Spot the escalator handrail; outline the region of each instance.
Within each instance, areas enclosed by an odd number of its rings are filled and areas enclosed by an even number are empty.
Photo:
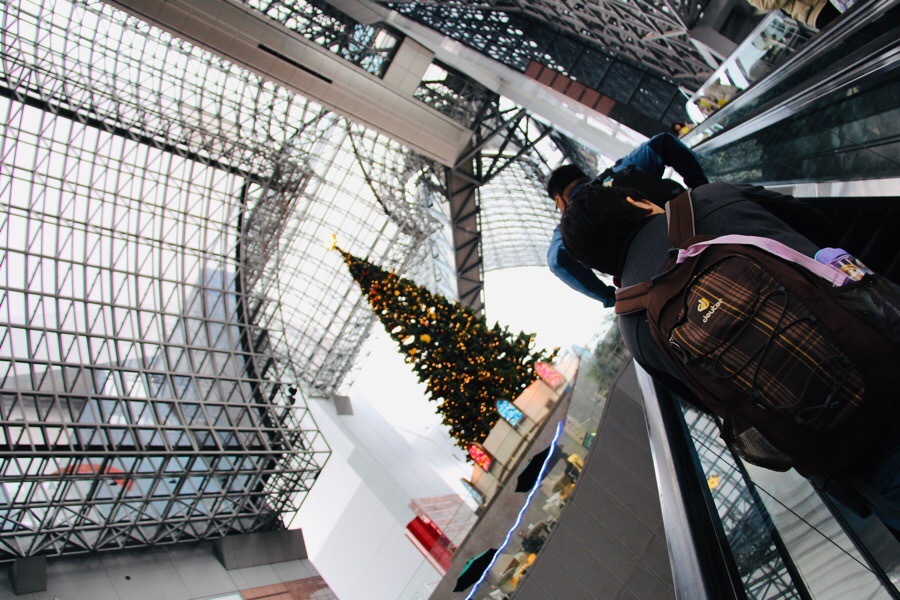
[[[850,37],[871,25],[900,3],[900,0],[869,0],[859,2],[846,17],[812,40],[787,62],[779,67],[763,80],[745,91],[708,118],[682,139],[686,144],[696,149],[701,146],[706,150],[727,143],[737,137],[745,137],[772,123],[771,119],[760,120],[754,117],[792,101],[812,88],[818,89],[818,83],[829,77],[834,78],[836,74],[833,69],[821,69],[814,78],[797,79],[793,88],[774,101],[761,106],[739,124],[704,139],[700,139],[700,132],[723,121],[747,104],[771,92],[772,88],[796,77],[799,71],[807,67],[808,63],[816,60],[820,54],[834,49]],[[862,52],[857,62],[871,61],[871,57]],[[851,65],[843,65],[839,72],[845,72],[859,65],[855,63]]]
[[[696,480],[700,467],[688,445],[689,436],[685,431],[683,420],[675,414],[678,410],[675,402],[668,398],[668,392],[657,384],[639,365],[635,364],[642,394],[655,473],[660,496],[660,501],[675,590],[677,598],[695,600],[715,600],[727,598],[747,598],[736,565],[730,551],[724,551],[727,546],[715,509],[709,505]]]
[[[885,48],[885,52],[876,56],[863,57],[856,63],[832,70],[822,72],[823,77],[814,85],[801,90],[792,96],[783,100],[773,107],[769,107],[762,113],[748,119],[740,125],[722,132],[703,143],[702,147],[704,151],[711,151],[737,141],[773,124],[791,117],[810,104],[839,89],[845,88],[867,77],[875,75],[880,71],[890,69],[900,63],[900,39],[893,39],[890,46]]]

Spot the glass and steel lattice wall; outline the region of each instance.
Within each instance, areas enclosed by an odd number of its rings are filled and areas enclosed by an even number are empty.
[[[344,391],[374,318],[338,254],[325,248],[333,232],[342,248],[413,277],[434,289],[453,296],[456,284],[448,266],[443,169],[383,135],[353,123],[310,100],[96,1],[33,0],[0,5],[0,341],[0,560],[21,556],[66,554],[184,541],[285,526],[323,468],[329,451],[307,408],[306,397]],[[513,165],[481,190],[487,267],[541,264],[545,248],[527,250],[492,234],[521,219],[513,194],[542,206],[540,175],[547,163],[535,153]],[[527,228],[552,229],[552,207],[546,206],[519,233],[519,240],[533,238]]]
[[[709,0],[609,0],[602,2],[578,0],[519,0],[505,1],[490,0],[486,3],[501,11],[512,5],[519,11],[575,38],[588,40],[616,55],[627,59],[690,87],[704,82],[713,69],[691,40],[687,31],[696,25]],[[560,47],[549,51],[564,54],[578,48],[561,40],[554,40]],[[468,0],[463,0],[462,4],[477,4]]]
[[[341,382],[372,320],[337,255],[323,247],[334,231],[348,249],[398,267],[422,252],[422,232],[440,225],[414,219],[414,207],[377,201],[378,187],[353,148],[365,148],[382,162],[409,154],[307,100],[97,2],[73,3],[10,2],[3,5],[0,163],[0,559],[37,554],[61,554],[175,542],[284,526],[317,477],[330,451],[306,408],[305,394],[318,382],[325,391]]]
[[[559,213],[544,191],[543,173],[547,170],[544,165],[535,163],[536,150],[532,156],[512,163],[491,181],[490,185],[484,186],[479,190],[482,230],[491,234],[483,236],[482,244],[486,271],[525,266],[545,266],[547,262],[547,253],[553,229],[559,220]],[[552,142],[540,145],[548,156],[558,155],[558,151],[551,152]],[[530,238],[528,243],[523,243],[523,232],[528,232]]]
[[[712,416],[682,402],[681,406],[687,427],[694,444],[702,473],[706,474],[711,497],[720,518],[723,531],[748,598],[804,598],[793,578],[797,576],[795,567],[782,552],[783,545],[757,490],[738,466],[737,462],[720,437],[719,428]]]

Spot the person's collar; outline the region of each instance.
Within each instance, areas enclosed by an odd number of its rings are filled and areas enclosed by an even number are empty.
[[[571,201],[572,197],[579,191],[588,183],[590,182],[590,178],[586,177],[582,177],[573,181],[569,184],[566,187],[563,191],[562,196],[569,201]]]

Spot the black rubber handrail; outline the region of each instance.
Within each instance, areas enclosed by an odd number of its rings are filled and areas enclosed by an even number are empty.
[[[675,591],[677,598],[695,600],[742,599],[747,597],[735,562],[730,550],[715,507],[697,480],[702,471],[698,458],[690,443],[691,438],[676,400],[666,389],[655,383],[641,368],[637,367],[642,386],[645,413],[661,505]]]
[[[829,28],[821,32],[792,58],[760,82],[736,97],[683,138],[685,143],[697,149],[708,150],[747,136],[772,124],[781,107],[796,103],[827,82],[852,71],[857,72],[864,68],[879,68],[872,64],[875,57],[890,54],[891,48],[896,46],[897,14],[900,0],[869,0],[859,2],[846,16]],[[707,139],[701,139],[700,133],[712,127],[722,129]]]

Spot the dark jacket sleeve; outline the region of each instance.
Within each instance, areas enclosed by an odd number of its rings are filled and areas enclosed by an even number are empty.
[[[646,144],[659,155],[665,165],[672,167],[683,179],[687,187],[692,188],[705,184],[709,182],[695,154],[685,145],[671,134],[665,133],[654,136]]]

